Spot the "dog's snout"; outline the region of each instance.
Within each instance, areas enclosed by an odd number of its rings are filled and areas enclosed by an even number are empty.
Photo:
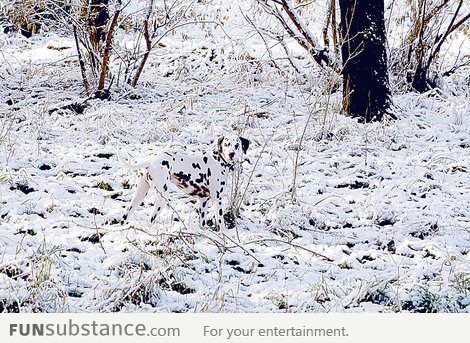
[[[234,152],[230,152],[229,154],[229,158],[232,159],[234,158],[235,154]]]

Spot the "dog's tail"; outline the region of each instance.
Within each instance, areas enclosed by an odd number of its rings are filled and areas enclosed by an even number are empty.
[[[118,147],[116,151],[119,162],[129,169],[134,170],[142,169],[147,167],[151,164],[148,162],[144,162],[136,164],[131,164],[125,160],[122,156],[119,148]]]

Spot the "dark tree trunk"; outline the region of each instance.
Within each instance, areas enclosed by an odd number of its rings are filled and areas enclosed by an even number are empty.
[[[108,4],[109,0],[89,0],[89,9],[88,22],[90,41],[97,52],[101,49],[102,45],[106,38],[107,26],[110,19],[108,8]]]
[[[421,93],[423,93],[430,89],[430,82],[428,82],[427,71],[420,63],[417,67],[415,72],[412,78],[412,82],[411,82],[413,89]]]
[[[384,0],[339,0],[341,19],[340,25],[341,39],[341,47],[343,66],[343,111],[351,116],[360,118],[362,122],[380,121],[389,109],[391,101],[387,68],[386,43],[384,17]]]

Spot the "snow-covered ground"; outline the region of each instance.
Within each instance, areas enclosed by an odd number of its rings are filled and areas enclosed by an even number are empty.
[[[444,80],[443,90],[394,96],[396,121],[363,125],[339,114],[341,95],[323,93],[325,78],[302,53],[296,53],[296,62],[309,72],[306,78],[297,77],[285,60],[280,62],[290,73],[286,76],[270,63],[263,45],[245,22],[236,5],[221,7],[231,18],[223,30],[215,28],[206,36],[207,27],[184,27],[163,40],[165,46],[153,51],[137,89],[113,88],[111,101],[93,100],[76,112],[63,105],[79,102],[83,92],[72,39],[48,32],[27,39],[16,34],[0,35],[0,311],[29,311],[261,312],[402,311],[423,312],[470,312],[470,96],[467,66]],[[241,200],[240,214],[224,241],[216,230],[199,228],[194,202],[177,191],[172,192],[170,204],[154,225],[150,225],[151,195],[125,225],[105,223],[121,216],[132,195],[135,173],[124,168],[115,157],[118,148],[134,162],[169,149],[189,153],[212,148],[216,136],[235,131],[252,141],[239,177],[232,178],[232,195]],[[71,47],[60,51],[50,46]]]

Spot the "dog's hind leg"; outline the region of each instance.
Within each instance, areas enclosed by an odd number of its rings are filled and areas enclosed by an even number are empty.
[[[151,215],[151,223],[153,224],[158,216],[162,210],[166,200],[164,199],[158,190],[156,190],[157,194],[155,201],[155,203],[154,208]]]
[[[149,180],[153,182],[153,186],[156,194],[155,204],[152,212],[150,221],[153,224],[165,205],[168,200],[167,193],[168,195],[168,185],[170,184],[170,180],[167,171],[160,168],[156,170],[150,170]]]
[[[125,223],[132,212],[141,204],[147,193],[150,187],[149,183],[146,176],[147,172],[139,171],[137,177],[137,187],[132,199],[131,203],[126,212],[122,218],[121,224]]]

